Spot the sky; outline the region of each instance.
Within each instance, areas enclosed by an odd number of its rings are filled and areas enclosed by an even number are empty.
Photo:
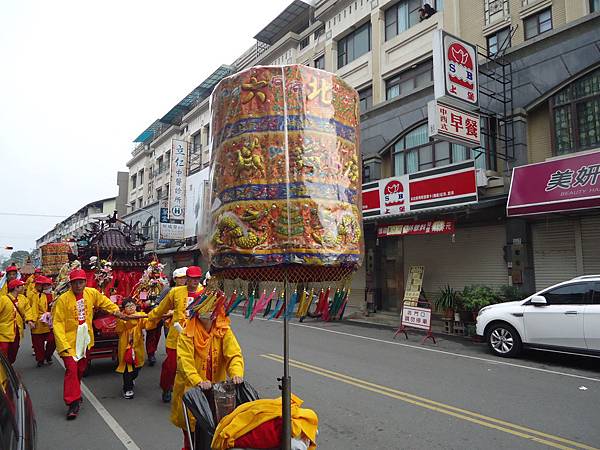
[[[35,249],[35,241],[60,221],[90,202],[117,195],[116,171],[125,171],[134,145],[132,141],[154,121],[162,116],[222,64],[230,64],[254,43],[253,37],[289,4],[292,0],[261,0],[257,2],[238,0],[168,0],[107,0],[100,2],[73,0],[0,0],[0,191],[0,256],[10,254],[4,247],[27,250]]]

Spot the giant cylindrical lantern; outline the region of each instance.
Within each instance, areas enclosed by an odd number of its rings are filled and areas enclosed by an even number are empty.
[[[359,146],[359,99],[356,91],[336,75],[301,65],[256,67],[240,72],[221,81],[214,91],[211,102],[212,114],[211,204],[208,236],[212,271],[243,278],[254,278],[258,270],[266,278],[276,279],[280,270],[300,270],[305,281],[337,279],[355,269],[362,261],[363,246],[361,204],[361,164]]]

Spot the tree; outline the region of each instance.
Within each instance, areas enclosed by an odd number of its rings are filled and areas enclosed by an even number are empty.
[[[3,270],[10,265],[15,264],[20,267],[22,267],[30,256],[29,252],[21,250],[16,251],[12,252],[11,256],[1,264],[2,271]]]

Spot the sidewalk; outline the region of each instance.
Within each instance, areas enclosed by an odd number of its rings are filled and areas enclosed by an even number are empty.
[[[400,326],[400,317],[398,313],[394,312],[379,311],[375,313],[369,313],[367,316],[364,312],[356,311],[342,320],[349,324],[395,330]],[[465,333],[463,323],[444,321],[440,315],[432,314],[432,333],[437,336],[443,336],[447,337],[452,336],[464,340],[479,342],[476,336]],[[425,336],[425,332],[411,329],[411,332],[421,333]]]

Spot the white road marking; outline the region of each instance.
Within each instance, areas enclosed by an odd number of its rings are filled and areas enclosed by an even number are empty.
[[[492,364],[501,365],[534,371],[550,374],[586,380],[600,383],[600,379],[581,375],[573,374],[557,371],[508,362],[469,355],[431,348],[429,347],[419,346],[381,339],[323,328],[299,323],[290,322],[290,325],[299,327],[308,328],[325,332],[346,336],[387,344],[410,348],[417,350],[448,355],[462,358],[480,361]],[[272,320],[257,317],[254,319],[273,322]],[[238,314],[231,315],[242,316]]]
[[[120,425],[112,415],[108,411],[86,385],[81,381],[81,388],[83,395],[87,398],[89,402],[95,409],[115,435],[122,443],[127,450],[140,450],[140,448]],[[64,363],[60,357],[55,354],[54,357],[64,369],[65,368]]]

